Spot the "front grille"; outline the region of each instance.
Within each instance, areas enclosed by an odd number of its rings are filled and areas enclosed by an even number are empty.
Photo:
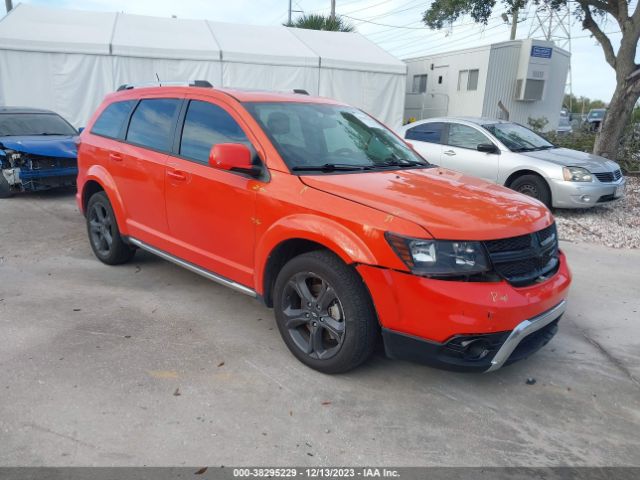
[[[494,268],[497,273],[514,286],[525,286],[530,285],[554,273],[557,269],[559,264],[558,257],[558,242],[556,226],[553,224],[548,227],[532,234],[504,239],[485,241],[484,243]]]
[[[594,173],[594,174],[599,181],[605,183],[610,183],[618,180],[622,177],[622,173],[620,169],[618,169],[613,172]]]

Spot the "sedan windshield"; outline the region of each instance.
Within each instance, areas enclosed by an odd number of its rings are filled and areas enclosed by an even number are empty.
[[[512,123],[497,123],[484,125],[482,126],[492,134],[506,146],[510,150],[514,152],[520,152],[542,150],[556,148],[553,144],[534,132],[518,124]]]
[[[417,168],[431,165],[390,131],[372,118],[359,110],[344,106],[323,104],[278,102],[276,103],[244,103],[245,107],[262,127],[285,162],[292,171],[303,172],[333,172],[364,171],[382,169]]]
[[[77,135],[78,133],[74,128],[57,114],[50,113],[13,113],[9,114],[0,114],[0,136],[20,136],[43,135]]]

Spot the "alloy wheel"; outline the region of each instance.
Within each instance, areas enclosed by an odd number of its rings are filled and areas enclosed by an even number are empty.
[[[291,277],[286,285],[282,301],[282,309],[285,319],[284,326],[297,348],[311,358],[324,360],[335,356],[339,351],[344,341],[345,329],[345,315],[340,301],[333,287],[323,278],[312,272],[300,272]]]
[[[89,225],[91,240],[92,244],[100,255],[106,256],[110,253],[113,243],[113,219],[103,204],[96,202],[93,205],[89,213]]]

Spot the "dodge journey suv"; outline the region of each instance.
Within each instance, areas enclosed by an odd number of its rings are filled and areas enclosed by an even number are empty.
[[[553,337],[563,311],[571,278],[564,255],[560,250],[553,217],[541,202],[501,186],[432,165],[397,136],[366,113],[341,103],[297,93],[270,93],[211,88],[205,81],[189,85],[139,88],[126,85],[106,97],[80,137],[77,203],[85,216],[90,244],[98,259],[111,266],[129,261],[137,249],[146,250],[217,282],[259,299],[274,310],[278,328],[286,345],[301,362],[327,374],[347,371],[368,359],[381,335],[387,355],[460,371],[492,371],[534,353]]]

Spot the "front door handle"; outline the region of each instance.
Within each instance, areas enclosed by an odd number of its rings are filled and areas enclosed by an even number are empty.
[[[185,173],[178,170],[167,170],[167,175],[171,178],[175,180],[182,181],[186,181],[187,177]]]
[[[456,154],[456,152],[452,150],[448,150],[443,152],[446,155],[451,156],[455,156]]]
[[[122,157],[120,154],[116,153],[110,153],[109,155],[109,159],[113,161],[122,161]]]

